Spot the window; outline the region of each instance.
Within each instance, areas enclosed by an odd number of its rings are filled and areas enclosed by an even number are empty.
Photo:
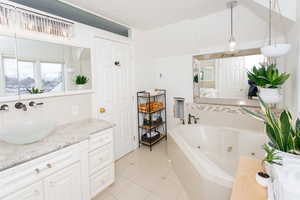
[[[4,58],[3,61],[4,70],[5,84],[5,93],[10,94],[17,94],[18,92],[18,82],[17,71],[17,67],[16,60],[11,58]]]
[[[42,89],[43,87],[44,92],[59,92],[64,91],[63,72],[63,64],[59,63],[48,63],[42,62],[44,63],[40,63],[41,71]]]
[[[9,94],[17,94],[18,92],[18,88],[20,88],[20,93],[22,94],[27,93],[27,89],[35,86],[34,71],[34,62],[26,61],[20,61],[18,62],[19,68],[19,82],[18,79],[18,69],[16,61],[16,59],[12,58],[4,58],[3,61],[4,66],[5,82],[5,92]]]
[[[19,82],[20,92],[21,94],[28,93],[27,90],[33,87],[35,87],[34,70],[34,63],[32,62],[23,61],[19,61],[18,63],[19,67]]]

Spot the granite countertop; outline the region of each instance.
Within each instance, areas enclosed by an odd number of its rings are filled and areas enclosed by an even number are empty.
[[[103,130],[114,127],[114,124],[103,120],[91,119],[81,121],[60,126],[56,127],[54,131],[48,136],[42,140],[38,142],[32,144],[24,145],[19,145],[9,144],[5,142],[0,141],[0,172],[4,170],[15,166],[39,157],[47,154],[64,148],[88,139],[90,135],[91,135]]]

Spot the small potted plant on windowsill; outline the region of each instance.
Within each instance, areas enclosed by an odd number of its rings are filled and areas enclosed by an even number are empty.
[[[251,111],[245,108],[242,109],[253,116],[257,119],[261,120],[265,123],[266,133],[270,141],[267,144],[270,149],[272,149],[273,155],[276,154],[276,162],[272,163],[268,163],[269,172],[268,172],[276,186],[270,186],[275,190],[274,194],[278,199],[283,200],[289,200],[300,199],[300,190],[299,192],[300,179],[300,120],[298,119],[294,121],[290,112],[286,110],[282,111],[279,118],[268,105],[264,103],[260,96],[259,99],[263,115]],[[266,153],[268,154],[268,150]]]
[[[41,94],[45,91],[34,87],[31,88],[28,88],[26,89],[28,93],[33,94]]]
[[[279,89],[288,79],[290,75],[286,73],[280,73],[278,69],[276,68],[276,64],[272,64],[268,65],[261,64],[261,65],[260,69],[254,66],[252,70],[248,72],[248,76],[249,80],[253,81],[255,84],[259,89],[259,95],[265,103],[270,104],[274,104],[279,103],[281,99],[281,95],[280,94]]]
[[[78,90],[80,90],[84,89],[84,87],[88,82],[88,78],[86,76],[82,75],[77,75],[75,80],[75,84],[76,84]]]

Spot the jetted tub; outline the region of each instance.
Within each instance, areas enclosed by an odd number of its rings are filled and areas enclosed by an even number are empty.
[[[229,200],[233,183],[240,156],[248,156],[253,158],[260,159],[264,156],[262,146],[267,139],[266,134],[259,132],[242,130],[223,127],[217,127],[201,125],[181,125],[169,132],[170,137],[168,137],[168,153],[173,165],[175,172],[184,186],[191,200]]]

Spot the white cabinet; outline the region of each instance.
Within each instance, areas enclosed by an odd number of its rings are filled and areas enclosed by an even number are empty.
[[[81,194],[81,186],[80,167],[80,163],[78,162],[46,178],[44,182],[45,188],[45,200],[80,200],[82,199]]]
[[[43,186],[42,182],[39,182],[37,183],[27,187],[26,188],[19,191],[4,198],[3,200],[43,200],[44,196],[43,191]]]
[[[93,134],[88,140],[70,146],[14,167],[0,172],[0,200],[89,200],[114,182],[114,175],[113,128]]]
[[[114,182],[115,175],[114,168],[114,159],[113,136],[113,129],[108,129],[102,133],[98,133],[91,136],[89,146],[90,151],[89,154],[89,174],[90,196],[91,198],[95,197],[98,193],[102,191]]]

